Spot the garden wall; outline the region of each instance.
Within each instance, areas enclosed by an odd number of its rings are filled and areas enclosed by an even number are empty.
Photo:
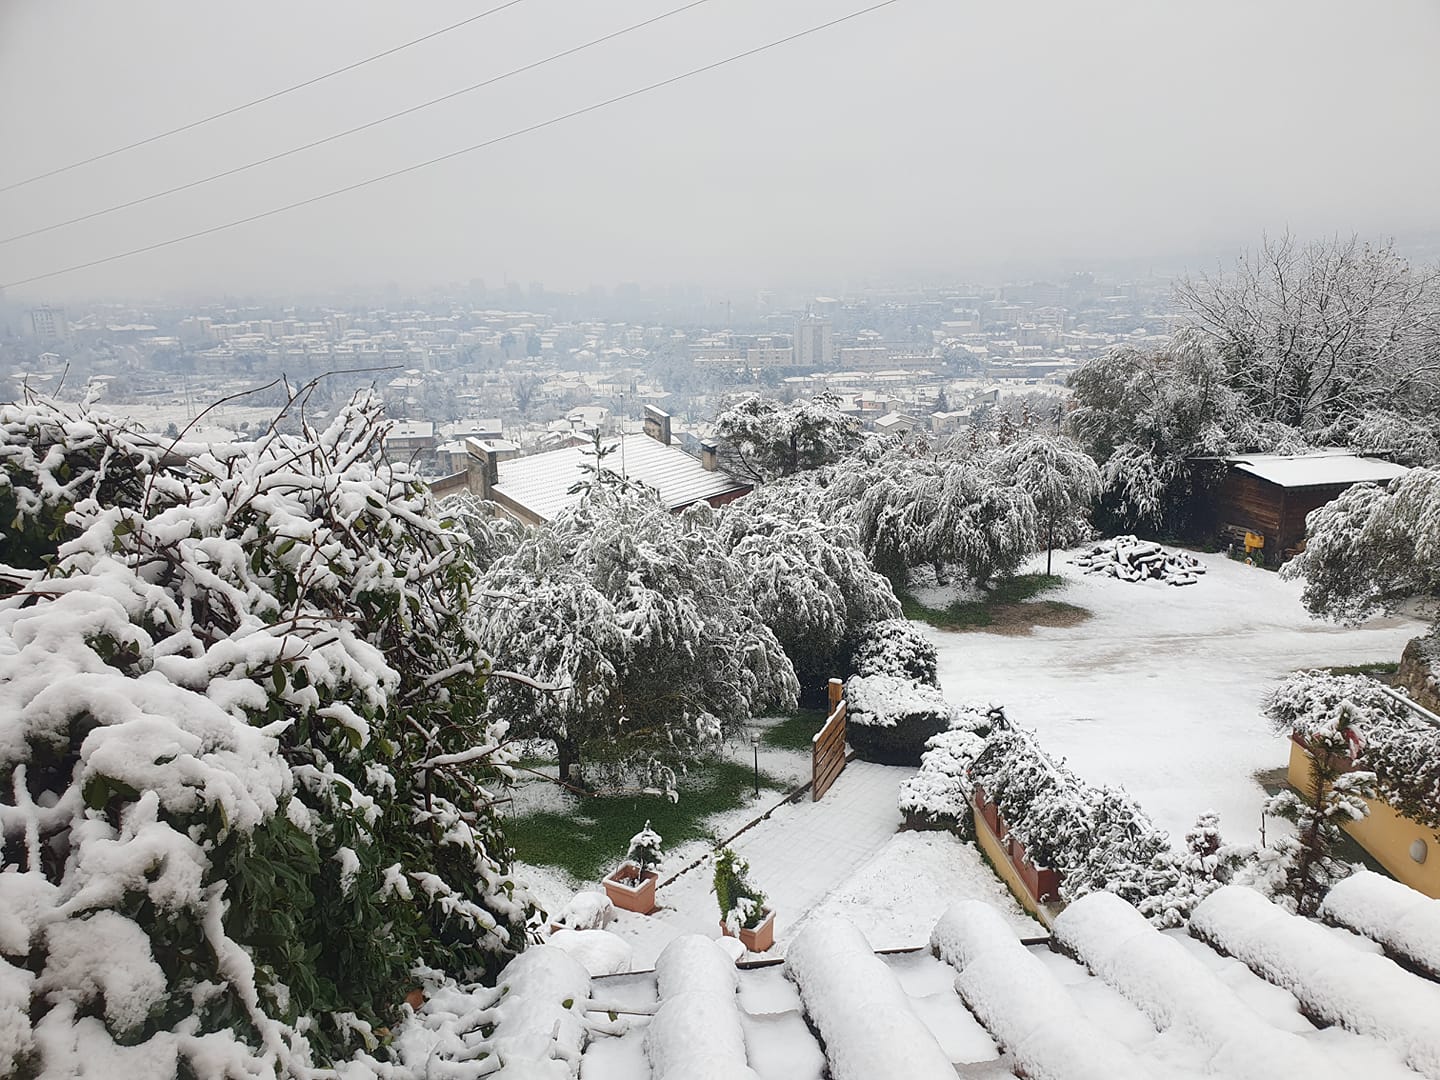
[[[1397,683],[1416,703],[1433,712],[1440,712],[1440,634],[1433,633],[1410,640],[1403,652],[1397,676]]]

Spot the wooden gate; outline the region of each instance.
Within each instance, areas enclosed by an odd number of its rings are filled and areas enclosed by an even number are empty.
[[[824,725],[812,739],[812,801],[818,801],[839,776],[846,762],[846,706],[843,696],[843,683],[838,679],[831,679],[828,684],[830,712]]]

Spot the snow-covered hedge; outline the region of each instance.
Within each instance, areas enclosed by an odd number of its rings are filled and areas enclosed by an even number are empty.
[[[0,709],[0,1034],[0,1056],[31,1072],[136,1074],[128,1060],[145,1060],[150,1076],[293,1073],[376,1042],[424,971],[470,980],[493,976],[522,945],[530,904],[508,876],[509,853],[492,807],[492,786],[505,778],[504,730],[480,721],[488,660],[465,625],[474,582],[463,534],[438,522],[426,488],[379,453],[385,428],[378,403],[366,398],[343,408],[331,427],[221,447],[162,447],[100,415],[73,416],[42,402],[0,408]]]
[[[713,940],[693,934],[674,939],[658,957],[655,967],[660,1004],[646,1032],[645,1047],[654,1080],[754,1080],[756,1074],[747,1065],[745,1040],[739,1016],[735,965]]]
[[[909,998],[890,969],[873,952],[863,934],[849,921],[834,916],[810,920],[786,950],[785,971],[798,987],[806,1015],[822,1038],[832,1080],[873,1080],[877,1077],[903,1077],[907,1080],[953,1080],[956,1070],[923,1021],[912,1010]]]
[[[1360,871],[1332,887],[1321,903],[1318,913],[1320,918],[1353,931],[1380,943],[1390,955],[1400,962],[1440,981],[1440,899],[1433,899],[1397,881],[1370,871]]]
[[[950,721],[950,728],[926,740],[919,772],[901,783],[898,801],[899,809],[911,828],[947,828],[968,839],[973,839],[973,781],[970,776],[970,766],[983,750],[987,739],[992,732],[1009,725],[1000,707],[968,705],[956,710]]]
[[[1261,1020],[1224,981],[1176,940],[1157,931],[1134,907],[1111,893],[1096,892],[1074,901],[1056,918],[1052,926],[1051,946],[1077,959],[1139,1009],[1163,1032],[1172,1030],[1206,1050],[1211,1072],[1238,1080],[1342,1080],[1348,1074],[1296,1033],[1279,1030]]]
[[[1395,1046],[1410,1067],[1433,1080],[1440,1080],[1440,985],[1409,973],[1384,956],[1362,950],[1341,939],[1338,932],[1306,918],[1288,913],[1245,886],[1227,886],[1213,893],[1194,909],[1189,926],[1191,934],[1247,964],[1255,972],[1293,993],[1306,1014],[1321,1024],[1338,1024],[1361,1035],[1369,1035]]]
[[[1374,773],[1380,795],[1399,812],[1423,824],[1440,829],[1440,728],[1430,725],[1389,694],[1377,681],[1361,675],[1336,675],[1321,671],[1303,671],[1288,677],[1266,700],[1266,713],[1282,731],[1308,743],[1327,743],[1345,728],[1352,728],[1361,736],[1354,767]]]
[[[847,710],[847,740],[858,756],[866,760],[899,765],[918,765],[927,740],[948,728],[953,709],[939,688],[909,679],[885,675],[856,675],[847,680],[845,687]]]
[[[968,900],[954,903],[938,921],[931,935],[931,951],[958,970],[955,989],[983,1025],[1012,1057],[1016,1073],[1037,1080],[1139,1080],[1150,1075],[1127,1048],[1094,1026],[1084,1015],[1073,997],[1037,957],[1021,944],[1014,931],[1000,914],[982,901]]]
[[[1224,860],[1206,859],[1198,848],[1185,857],[1172,850],[1167,836],[1121,788],[1091,786],[1043,751],[1033,733],[1013,727],[995,731],[970,766],[970,775],[999,810],[1008,831],[1023,845],[1030,863],[1061,873],[1060,897],[1068,901],[1098,890],[1112,891],[1133,904],[1159,926],[1180,926],[1194,903],[1228,876],[1229,868]]]
[[[938,687],[938,658],[936,648],[915,625],[905,619],[896,618],[872,623],[863,628],[861,639],[855,651],[853,665],[855,674],[861,676],[888,676]]]

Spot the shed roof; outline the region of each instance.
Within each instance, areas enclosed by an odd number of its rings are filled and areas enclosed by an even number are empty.
[[[1343,451],[1322,451],[1301,455],[1245,455],[1226,458],[1230,466],[1284,488],[1346,485],[1365,482],[1384,483],[1408,473],[1407,467],[1379,459],[1360,456]]]
[[[617,449],[605,458],[605,471],[626,477],[656,491],[666,509],[677,509],[704,500],[748,490],[750,486],[722,470],[709,470],[679,447],[664,444],[640,433],[606,439],[603,445]],[[581,495],[568,492],[571,486],[585,477],[582,467],[593,463],[593,453],[588,446],[569,447],[500,462],[495,490],[545,520],[550,520],[563,509],[577,502]]]

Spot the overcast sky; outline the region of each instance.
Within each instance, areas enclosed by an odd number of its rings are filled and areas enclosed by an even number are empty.
[[[1433,0],[902,0],[857,20],[680,83],[366,190],[172,247],[10,290],[19,298],[137,297],[164,291],[325,291],[397,281],[407,288],[448,281],[541,281],[551,288],[680,281],[735,287],[843,284],[892,276],[955,276],[997,265],[1225,252],[1287,226],[1301,233],[1413,234],[1440,227],[1440,4]],[[260,96],[454,22],[502,0],[311,0],[0,0],[0,186]],[[698,8],[580,55],[320,149],[162,201],[0,248],[2,284],[245,216],[512,131],[866,7],[871,0],[709,0]],[[679,5],[683,0],[530,0],[375,64],[179,136],[0,195],[0,235],[11,235],[245,163],[508,70]]]

